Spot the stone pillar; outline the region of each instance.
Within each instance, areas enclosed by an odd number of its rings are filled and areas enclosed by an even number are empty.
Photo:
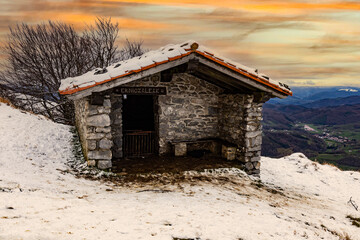
[[[110,116],[111,122],[113,145],[112,152],[113,158],[122,158],[123,156],[123,144],[122,113],[122,103],[123,99],[122,98],[123,96],[119,94],[112,94],[111,97],[111,112]]]
[[[245,170],[250,174],[259,176],[260,172],[260,160],[262,140],[262,126],[261,122],[263,118],[262,117],[262,107],[264,98],[260,98],[255,94],[253,95],[247,95],[244,105],[244,119],[242,128],[244,133],[245,145],[241,148],[237,149],[237,159],[245,163]]]
[[[106,95],[107,96],[101,96],[101,104],[99,104],[99,95],[97,98],[97,105],[91,105],[91,97],[78,100],[75,103],[76,119],[76,123],[82,143],[83,152],[89,166],[95,166],[101,169],[107,169],[112,167],[112,154],[111,149],[113,145],[109,115],[111,111],[111,105],[110,96]]]

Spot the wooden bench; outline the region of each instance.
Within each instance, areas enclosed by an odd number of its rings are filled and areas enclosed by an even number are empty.
[[[170,143],[172,145],[174,154],[176,156],[186,156],[189,152],[202,150],[210,152],[214,154],[218,154],[220,153],[219,144],[219,139],[198,139],[200,140],[190,141],[174,141]]]

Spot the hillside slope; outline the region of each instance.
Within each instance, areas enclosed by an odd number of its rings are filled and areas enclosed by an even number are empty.
[[[282,119],[286,119],[286,122],[280,121],[280,125],[293,123],[298,122],[303,122],[315,124],[330,125],[349,124],[358,122],[360,118],[360,104],[347,105],[337,106],[331,106],[315,108],[307,108],[302,106],[290,105],[282,106],[284,105],[264,104],[264,120],[265,124],[270,123],[275,120]]]
[[[246,239],[343,239],[348,236],[352,239],[360,239],[360,228],[353,225],[348,215],[358,219],[360,215],[348,201],[350,197],[360,204],[360,172],[343,172],[331,166],[314,163],[299,153],[280,159],[262,158],[261,181],[247,176],[239,169],[219,169],[202,172],[184,172],[184,180],[161,185],[152,182],[141,184],[136,183],[118,184],[115,178],[100,178],[96,180],[88,180],[74,176],[66,163],[74,160],[73,151],[73,138],[70,127],[54,123],[41,117],[22,112],[0,103],[0,239],[147,239],[188,239],[231,240]],[[170,174],[155,177],[172,178]]]

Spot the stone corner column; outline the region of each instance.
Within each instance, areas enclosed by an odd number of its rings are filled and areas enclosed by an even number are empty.
[[[262,117],[262,107],[263,103],[257,101],[256,95],[247,95],[244,105],[244,120],[242,126],[244,134],[245,143],[244,146],[238,148],[236,154],[236,159],[244,163],[245,167],[245,170],[249,175],[260,176],[260,161],[262,138],[262,126],[261,122],[263,118]]]
[[[87,128],[86,141],[86,147],[87,149],[85,158],[87,159],[89,166],[95,166],[100,169],[110,169],[112,166],[112,153],[111,149],[113,145],[111,130],[111,124],[110,120],[111,106],[110,96],[106,95],[103,98],[103,105],[92,105],[89,103],[88,111],[85,123]]]

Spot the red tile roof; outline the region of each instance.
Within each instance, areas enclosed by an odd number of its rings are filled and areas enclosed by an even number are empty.
[[[263,74],[259,74],[256,70],[245,66],[222,57],[203,46],[199,46],[195,41],[189,41],[182,44],[166,46],[156,51],[151,51],[146,53],[139,57],[134,58],[116,63],[103,70],[96,69],[78,77],[63,79],[59,90],[60,94],[65,95],[73,94],[80,91],[91,88],[98,85],[141,72],[148,69],[180,59],[193,53],[200,55],[211,61],[221,65],[239,74],[255,81],[256,82],[269,87],[276,91],[285,95],[292,95],[292,93],[287,85],[273,80]]]

